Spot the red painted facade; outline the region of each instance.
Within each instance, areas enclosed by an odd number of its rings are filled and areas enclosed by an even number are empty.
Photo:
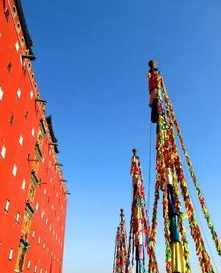
[[[62,273],[65,222],[67,199],[67,190],[61,167],[57,158],[57,141],[53,134],[51,120],[45,117],[45,102],[41,99],[31,62],[32,51],[27,41],[27,34],[19,11],[18,1],[8,0],[0,0],[0,182],[1,186],[0,197],[0,273],[14,272],[57,273]]]

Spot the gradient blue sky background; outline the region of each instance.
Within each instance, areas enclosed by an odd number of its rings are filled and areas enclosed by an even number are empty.
[[[52,114],[56,133],[60,143],[60,155],[71,194],[69,201],[66,234],[64,273],[108,273],[112,271],[113,245],[120,207],[125,208],[126,216],[129,223],[131,195],[131,183],[129,175],[129,163],[132,147],[137,147],[141,158],[147,187],[147,180],[150,119],[147,103],[145,76],[148,60],[155,57],[163,73],[181,125],[186,142],[206,196],[212,217],[221,236],[220,166],[221,147],[220,143],[221,127],[220,121],[221,113],[220,101],[221,71],[221,29],[221,1],[195,0],[168,1],[96,0],[41,0],[35,1],[23,0],[27,20],[35,45],[35,51],[38,57],[35,68],[42,96],[48,100],[48,113]],[[208,235],[209,250],[214,248]],[[159,250],[163,252],[163,244]],[[154,163],[152,158],[152,171]]]

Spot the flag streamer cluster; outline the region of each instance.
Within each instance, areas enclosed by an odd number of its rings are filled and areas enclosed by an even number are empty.
[[[118,227],[117,228],[116,238],[115,247],[115,251],[113,269],[113,273],[125,273],[126,269],[127,259],[127,236],[125,222],[125,218],[124,214],[123,209],[121,209],[120,214],[120,223]]]
[[[203,239],[201,228],[197,222],[196,211],[192,202],[187,182],[184,171],[184,162],[188,170],[198,197],[201,208],[216,248],[218,255],[221,255],[221,242],[213,224],[207,206],[191,161],[185,145],[177,119],[162,76],[153,60],[149,62],[150,69],[147,75],[149,84],[149,89],[151,113],[151,119],[152,123],[156,124],[156,173],[154,199],[151,222],[149,226],[147,211],[145,205],[145,197],[144,186],[139,157],[134,148],[131,163],[131,173],[133,185],[133,196],[131,213],[130,232],[128,245],[127,258],[125,269],[126,273],[132,272],[141,273],[145,272],[152,273],[159,273],[160,271],[158,266],[156,254],[158,222],[158,213],[159,201],[162,200],[163,214],[163,220],[165,243],[165,269],[167,273],[191,273],[196,271],[191,268],[189,260],[190,253],[187,233],[185,227],[185,222],[187,217],[191,237],[194,243],[196,253],[202,273],[215,273],[214,264]],[[184,157],[181,156],[182,152]]]

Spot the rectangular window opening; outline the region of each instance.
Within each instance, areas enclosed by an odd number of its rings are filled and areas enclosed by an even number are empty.
[[[21,238],[19,248],[18,255],[16,263],[15,271],[18,272],[22,272],[23,270],[25,259],[26,254],[28,249],[28,243],[22,239]]]
[[[42,158],[42,153],[39,145],[38,142],[35,146],[35,155],[36,159],[40,161]]]

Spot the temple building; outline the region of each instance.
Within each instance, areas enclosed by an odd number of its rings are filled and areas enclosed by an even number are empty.
[[[67,196],[68,192],[61,165],[58,160],[58,143],[53,130],[52,118],[46,116],[46,101],[42,99],[36,81],[32,66],[32,62],[35,58],[32,48],[32,40],[28,30],[20,0],[0,0],[0,7],[0,179],[1,183],[0,198],[0,273],[18,272],[51,273],[62,273]]]

